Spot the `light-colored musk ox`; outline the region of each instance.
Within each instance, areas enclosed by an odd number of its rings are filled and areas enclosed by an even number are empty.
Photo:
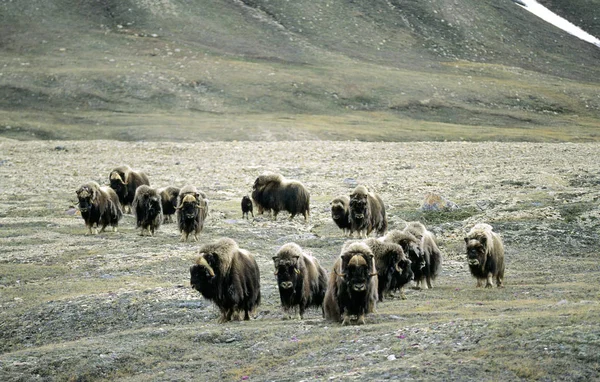
[[[503,287],[503,281],[505,268],[504,265],[504,247],[501,238],[497,233],[493,232],[493,228],[489,224],[481,223],[475,225],[469,232],[465,238],[468,264],[471,273],[477,280],[477,287],[481,287],[486,279],[485,287],[490,289],[493,285],[492,280],[494,276],[498,287]]]
[[[144,236],[145,232],[149,232],[150,236],[154,236],[155,231],[159,228],[163,220],[162,204],[161,197],[157,190],[146,185],[141,185],[136,190],[135,196],[132,205],[133,212],[136,218],[136,227],[141,228],[140,236]]]
[[[113,169],[109,175],[110,187],[115,191],[119,198],[119,200],[124,211],[131,213],[131,207],[137,188],[141,185],[150,185],[148,177],[142,172],[133,171],[129,166],[125,165]]]
[[[302,214],[306,220],[308,219],[310,203],[310,194],[304,185],[298,181],[285,179],[281,174],[264,174],[257,177],[253,186],[252,199],[258,208],[258,213],[261,214],[265,211],[273,211],[273,218],[276,219],[277,215],[280,211],[286,211],[290,213],[290,219],[294,218],[296,214]]]
[[[443,260],[441,252],[436,243],[434,235],[420,222],[409,222],[404,231],[409,233],[416,237],[419,241],[419,245],[425,266],[414,272],[414,279],[416,283],[416,288],[422,288],[424,289],[433,288],[432,283],[439,274]]]
[[[100,232],[104,231],[106,226],[110,224],[115,232],[118,230],[118,224],[123,214],[120,205],[118,197],[114,191],[109,187],[102,187],[97,183],[92,181],[81,186],[75,191],[78,199],[78,207],[90,234],[98,234],[98,226],[102,225]]]
[[[302,248],[295,243],[289,243],[282,246],[273,258],[278,287],[283,311],[283,319],[293,318],[291,312],[298,310],[300,318],[303,318],[305,310],[309,307],[322,307],[324,297],[327,286],[327,271],[321,266],[316,258],[302,250]]]
[[[335,198],[330,202],[331,208],[331,215],[333,220],[340,229],[342,229],[344,236],[350,235],[351,229],[350,219],[349,214],[349,208],[350,198],[344,195]]]
[[[383,237],[383,241],[400,245],[407,256],[411,263],[411,279],[406,280],[404,276],[395,281],[393,289],[401,289],[402,286],[414,279],[416,274],[420,279],[422,276],[422,269],[426,266],[426,261],[421,248],[421,241],[412,234],[410,232],[398,230],[391,230]]]
[[[349,212],[351,228],[351,233],[357,232],[359,237],[366,238],[374,229],[379,236],[383,235],[387,229],[387,221],[385,207],[383,201],[377,194],[369,192],[365,186],[358,185],[350,196],[349,208]]]
[[[173,222],[173,216],[176,212],[176,210],[180,188],[172,186],[167,187],[163,188],[158,191],[161,197],[162,206],[164,219],[162,223],[168,223]]]
[[[376,303],[378,299],[377,286],[377,272],[375,268],[373,253],[365,243],[354,242],[344,245],[340,256],[335,262],[329,279],[324,301],[325,319],[340,322],[344,325],[351,323],[351,316],[356,316],[357,324],[365,324],[365,314],[374,312]]]
[[[383,301],[384,294],[390,297],[392,290],[399,289],[401,294],[402,299],[406,299],[403,289],[403,286],[412,280],[413,274],[411,267],[411,262],[405,254],[401,246],[397,244],[389,242],[385,242],[380,239],[370,238],[365,240],[365,244],[367,244],[373,253],[378,276],[378,290],[379,302]]]
[[[253,205],[252,201],[249,196],[245,195],[247,196],[243,196],[241,203],[242,214],[242,218],[244,218],[249,219],[248,213],[249,214],[250,213],[254,219],[253,209]]]
[[[196,189],[196,187],[189,185],[187,185],[180,189],[178,206],[176,207],[177,211],[178,228],[181,233],[181,241],[187,241],[190,234],[193,234],[194,241],[198,241],[198,234],[202,231],[205,220],[208,214],[208,199],[205,193]]]
[[[229,238],[222,238],[216,242],[204,245],[199,250],[200,254],[195,264],[190,268],[191,280],[191,286],[202,294],[204,298],[212,301],[220,310],[221,314],[219,324],[235,319],[239,319],[239,314],[244,311],[244,320],[249,320],[251,314],[261,301],[259,268],[254,258],[248,251],[239,248],[236,242]]]

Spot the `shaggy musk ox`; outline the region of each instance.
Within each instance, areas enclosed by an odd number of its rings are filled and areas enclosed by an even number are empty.
[[[369,247],[373,253],[378,276],[378,290],[379,302],[383,301],[384,294],[390,296],[392,290],[399,289],[401,294],[402,299],[406,299],[403,289],[404,285],[411,281],[413,277],[413,273],[411,267],[411,262],[406,256],[401,246],[397,244],[380,240],[374,238],[370,238],[364,241]]]
[[[350,197],[349,207],[350,227],[351,233],[358,232],[359,237],[366,238],[374,229],[379,236],[383,235],[387,229],[387,219],[384,204],[381,198],[376,194],[369,192],[366,187],[361,185],[356,187]]]
[[[377,273],[375,267],[373,253],[365,243],[351,242],[343,247],[341,255],[334,264],[329,280],[324,302],[325,319],[340,322],[344,325],[349,324],[351,320],[350,316],[357,316],[356,323],[365,324],[365,314],[374,312],[376,302],[378,298],[377,287]]]
[[[148,177],[143,173],[134,171],[129,166],[125,165],[113,169],[109,175],[110,186],[117,194],[122,207],[127,212],[131,212],[131,205],[135,196],[135,192],[140,185],[150,185]]]
[[[302,214],[306,222],[309,212],[310,196],[308,191],[302,183],[294,180],[288,180],[279,174],[264,174],[257,177],[253,186],[252,198],[258,207],[258,213],[261,214],[265,211],[273,211],[273,218],[276,219],[277,215],[280,211],[286,211],[291,214],[290,219],[294,218],[296,214]]]
[[[100,232],[104,231],[106,226],[110,224],[116,233],[119,221],[122,217],[122,212],[118,197],[114,191],[108,187],[101,187],[97,182],[89,182],[79,187],[76,191],[79,209],[90,234],[98,234],[98,225],[102,225]]]
[[[351,231],[351,227],[349,213],[349,209],[350,197],[343,195],[345,196],[340,196],[334,199],[330,202],[331,208],[331,214],[333,220],[339,228],[343,230],[344,236],[348,236]]]
[[[421,249],[421,241],[409,232],[397,230],[392,230],[383,237],[383,241],[400,245],[407,256],[411,263],[411,273],[413,280],[416,274],[420,279],[422,276],[422,269],[426,266],[426,261]],[[401,289],[403,285],[409,282],[410,280],[397,279],[392,289]]]
[[[154,236],[154,232],[159,228],[163,220],[162,204],[160,195],[157,190],[146,185],[142,185],[137,188],[133,202],[132,207],[136,220],[136,227],[141,227],[140,236],[144,236],[145,231],[149,231],[150,236]]]
[[[196,189],[196,187],[190,185],[186,185],[180,190],[178,206],[176,207],[177,211],[177,217],[179,230],[181,233],[181,241],[187,241],[190,234],[193,233],[194,241],[198,241],[198,234],[202,231],[205,220],[208,214],[208,200],[205,193]]]
[[[307,308],[312,306],[321,308],[327,286],[327,274],[316,258],[305,252],[295,243],[288,243],[281,247],[277,253],[273,258],[278,287],[283,310],[283,318],[288,319],[292,318],[291,311],[299,310],[299,316],[302,319]]]
[[[204,245],[199,249],[200,254],[195,264],[190,268],[191,280],[191,286],[202,294],[204,298],[212,301],[220,309],[221,315],[218,323],[223,323],[235,319],[239,319],[239,314],[244,311],[244,320],[249,320],[251,312],[259,305],[261,300],[260,287],[260,274],[258,266],[254,258],[248,251],[239,248],[236,242],[229,238],[223,238],[214,243]]]
[[[242,199],[241,204],[242,213],[242,218],[244,218],[248,219],[248,213],[252,214],[253,219],[254,218],[253,211],[253,205],[252,201],[249,196],[245,195]]]
[[[164,188],[163,188],[158,191],[161,197],[162,206],[163,214],[164,218],[163,223],[168,223],[173,221],[172,217],[176,212],[177,203],[180,190],[179,187],[169,186]]]
[[[494,276],[498,287],[503,287],[504,267],[504,247],[501,239],[499,235],[491,230],[493,229],[489,224],[481,223],[474,226],[470,231],[465,238],[468,264],[471,273],[477,280],[477,287],[481,287],[485,279],[487,289],[493,287],[492,280]]]
[[[404,230],[404,232],[412,234],[419,242],[419,247],[424,265],[414,272],[414,278],[417,288],[429,289],[433,288],[432,282],[438,275],[440,271],[442,263],[442,255],[435,241],[434,235],[420,222],[410,222]]]

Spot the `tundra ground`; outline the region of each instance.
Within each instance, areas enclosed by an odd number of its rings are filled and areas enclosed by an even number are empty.
[[[599,246],[600,145],[594,144],[474,143],[245,142],[215,143],[165,143],[90,141],[21,142],[3,139],[0,143],[0,381],[107,380],[292,380],[594,380],[600,373],[600,283]],[[349,194],[356,184],[365,184],[381,195],[388,209],[390,229],[401,228],[404,221],[421,220],[433,232],[444,255],[443,269],[432,290],[407,290],[407,300],[387,299],[368,317],[366,326],[346,326],[324,321],[319,310],[308,311],[305,320],[282,320],[271,258],[281,245],[292,241],[311,251],[329,270],[345,239],[329,217],[329,201],[339,194]],[[123,218],[119,231],[90,236],[75,208],[75,188],[91,179],[105,185],[111,169],[124,163],[147,173],[153,186],[194,184],[208,194],[210,213],[198,243],[181,243],[174,223],[161,226],[155,237],[140,237],[131,214]],[[229,236],[255,255],[260,266],[263,301],[252,321],[217,324],[218,311],[189,286],[189,271],[200,244]],[[283,212],[275,222],[266,215],[247,220],[241,218],[240,200],[248,193],[257,174],[272,170],[303,182],[311,192],[311,214],[307,223],[297,217],[291,222]],[[463,237],[475,222],[488,222],[502,235],[506,249],[505,289],[478,289],[467,268]],[[427,192],[436,192],[457,203],[460,209],[443,212],[421,212],[420,206]]]

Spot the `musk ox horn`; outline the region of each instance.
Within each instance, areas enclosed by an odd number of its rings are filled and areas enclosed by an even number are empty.
[[[300,274],[301,274],[300,270],[296,267],[294,269],[295,273],[299,275]]]
[[[214,271],[210,265],[208,263],[204,257],[201,257],[198,262],[197,264],[201,266],[204,266],[208,271],[211,277],[214,277],[215,275]]]
[[[344,275],[342,274],[340,274],[336,271],[338,270],[334,270],[335,275],[340,278],[344,279]]]
[[[369,274],[369,277],[377,276],[379,274],[377,273],[373,273]]]

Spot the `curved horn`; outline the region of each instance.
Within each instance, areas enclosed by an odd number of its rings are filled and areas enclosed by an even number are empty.
[[[206,268],[208,271],[211,277],[214,277],[215,275],[214,271],[203,256],[201,256],[198,261],[197,264]]]
[[[336,271],[338,270],[334,270],[335,275],[340,278],[344,279],[344,275],[342,274],[340,274]]]
[[[396,263],[395,266],[395,270],[400,273],[402,273],[403,269],[402,271],[402,268],[400,268],[399,263]]]
[[[300,275],[301,273],[299,269],[297,268],[299,267],[294,267],[294,270],[296,274]]]
[[[369,277],[377,276],[379,274],[377,273],[373,273],[369,274]]]

